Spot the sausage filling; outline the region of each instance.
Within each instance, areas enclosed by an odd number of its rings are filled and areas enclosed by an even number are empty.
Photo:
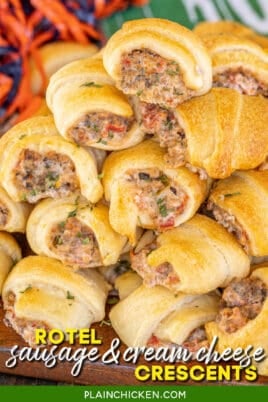
[[[240,280],[235,280],[223,291],[222,298],[220,305],[220,311],[216,319],[220,329],[226,332],[231,333],[235,332],[247,324],[247,322],[255,318],[260,312],[267,297],[268,292],[265,284],[259,278],[247,278]]]
[[[68,217],[65,221],[61,222],[53,227],[51,231],[51,248],[59,257],[62,261],[68,264],[82,268],[96,267],[102,265],[102,261],[97,241],[93,232],[89,227],[83,224],[75,217]]]
[[[187,203],[188,197],[184,190],[176,183],[157,168],[150,168],[152,169],[136,170],[130,170],[126,172],[125,180],[128,188],[131,192],[133,196],[133,199],[139,210],[139,217],[141,225],[148,228],[156,228],[162,231],[175,226],[176,217],[177,217],[184,212]]]
[[[73,127],[69,131],[69,136],[78,144],[82,145],[87,146],[98,143],[105,145],[113,145],[120,144],[124,138],[131,127],[134,120],[133,118],[128,118],[106,112],[97,112],[88,114]]]
[[[161,147],[167,148],[166,160],[171,167],[178,167],[184,165],[185,163],[186,140],[184,131],[180,126],[175,116],[173,111],[153,104],[143,102],[139,102],[139,112],[141,123],[141,127],[146,133],[155,135],[159,142]]]
[[[175,273],[171,264],[167,262],[163,263],[156,267],[151,267],[147,262],[147,257],[153,250],[157,248],[156,243],[152,243],[146,247],[136,254],[132,252],[131,255],[131,265],[132,269],[136,271],[143,279],[145,286],[152,287],[156,285],[160,285],[165,286],[172,289],[173,286],[176,291],[176,286],[179,282],[179,276]]]
[[[70,158],[64,155],[51,151],[42,154],[28,149],[21,151],[19,160],[14,170],[14,180],[16,185],[20,192],[22,201],[27,201],[31,203],[34,203],[43,198],[50,197],[63,197],[68,196],[76,190],[79,189],[79,183],[76,174],[74,165]]]
[[[130,53],[124,54],[121,59],[121,81],[119,84],[123,92],[132,95],[137,95],[142,100],[146,102],[156,101],[159,104],[169,107],[174,107],[193,96],[193,91],[187,88],[186,87],[178,64],[171,60],[167,60],[155,53],[147,49],[143,49],[141,50],[134,50]]]
[[[238,91],[243,94],[250,95],[259,95],[268,96],[268,88],[267,84],[260,82],[257,78],[253,77],[251,71],[246,71],[241,68],[240,69],[228,70],[222,73],[218,74],[213,77],[213,87],[224,87],[234,89]]]
[[[208,347],[209,343],[207,337],[204,326],[200,326],[191,332],[187,338],[182,344],[181,346],[188,349],[191,353],[195,353],[196,352],[202,347]],[[147,344],[148,347],[158,348],[161,347],[168,347],[177,346],[175,344],[160,340],[157,336],[153,335],[152,335],[148,341]]]
[[[238,241],[247,253],[249,253],[249,247],[250,247],[248,235],[244,229],[237,220],[234,215],[231,215],[215,204],[211,201],[209,201],[207,205],[207,210],[212,212],[213,215],[217,222],[221,224],[224,227],[237,238]]]
[[[0,202],[0,227],[5,227],[6,223],[7,224],[9,217],[9,210],[3,202]]]
[[[48,325],[46,322],[39,320],[31,320],[23,318],[19,318],[15,316],[14,306],[16,298],[13,292],[10,292],[7,299],[8,300],[8,304],[6,308],[6,312],[4,321],[7,326],[12,326],[17,333],[28,343],[33,347],[37,346],[36,345],[35,340],[35,330],[39,328],[44,329],[48,331],[52,329]]]

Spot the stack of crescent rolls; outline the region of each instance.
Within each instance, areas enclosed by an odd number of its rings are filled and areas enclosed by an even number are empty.
[[[127,346],[169,347],[182,346],[194,353],[201,347],[208,347],[214,336],[218,337],[217,347],[221,352],[227,347],[261,346],[268,351],[267,331],[268,311],[268,58],[266,39],[241,24],[228,22],[202,23],[192,31],[176,23],[167,20],[147,18],[128,22],[109,39],[104,49],[91,57],[78,60],[64,66],[51,77],[46,94],[46,101],[51,113],[40,114],[13,127],[0,140],[0,228],[3,232],[0,239],[2,295],[7,322],[33,347],[35,328],[81,328],[102,320],[105,315],[105,304],[109,291],[116,292],[119,301],[111,309],[109,317],[115,332]],[[22,258],[18,245],[12,237],[13,232],[24,232],[33,255]],[[259,374],[268,375],[267,364],[258,364]]]

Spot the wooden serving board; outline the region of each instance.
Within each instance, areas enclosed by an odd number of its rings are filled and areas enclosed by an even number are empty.
[[[258,380],[254,383],[243,380],[238,382],[234,381],[228,382],[206,382],[208,381],[196,382],[190,380],[186,382],[171,381],[167,382],[157,381],[155,382],[151,381],[141,382],[136,379],[134,373],[135,369],[135,365],[121,361],[119,365],[114,364],[110,365],[106,365],[100,362],[91,363],[87,362],[84,364],[83,369],[78,377],[73,377],[71,374],[73,363],[65,362],[60,362],[53,368],[46,368],[42,362],[19,362],[17,366],[10,369],[5,366],[5,362],[11,357],[10,350],[15,345],[24,346],[28,346],[16,332],[11,328],[6,326],[3,321],[4,315],[2,304],[0,301],[0,373],[19,375],[69,383],[72,384],[97,385],[184,385],[182,384],[195,385],[222,384],[226,385],[230,384],[245,385],[268,385],[268,378],[259,376]],[[102,355],[107,351],[111,342],[116,335],[111,326],[96,324],[92,327],[96,328],[97,337],[103,340],[103,344],[97,346]],[[146,362],[141,358],[137,364],[144,364],[148,366],[152,364],[165,365],[158,362]],[[188,366],[192,366],[199,363],[191,362]],[[75,349],[84,345],[78,345],[73,347]],[[121,351],[124,351],[125,347],[121,346]],[[63,346],[69,346],[69,344],[63,344]]]

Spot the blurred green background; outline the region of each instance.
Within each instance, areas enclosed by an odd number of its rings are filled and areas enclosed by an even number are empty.
[[[251,27],[262,34],[268,34],[268,0],[152,0],[145,6],[140,8],[132,7],[122,12],[119,12],[102,22],[102,28],[107,37],[108,37],[121,27],[122,23],[126,20],[149,17],[160,17],[170,19],[178,22],[190,28],[192,28],[197,22],[205,20],[218,20],[223,19],[239,21]]]

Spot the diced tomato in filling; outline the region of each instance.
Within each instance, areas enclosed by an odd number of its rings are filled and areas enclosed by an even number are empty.
[[[122,55],[121,62],[121,79],[118,84],[125,94],[138,95],[141,100],[149,103],[152,102],[168,107],[175,108],[178,104],[183,102],[193,96],[193,91],[187,88],[184,83],[182,74],[179,65],[174,61],[168,60],[153,52],[147,49],[142,49],[138,50],[133,50],[131,53]]]
[[[14,169],[14,181],[21,194],[21,201],[27,201],[31,203],[35,203],[40,199],[50,197],[62,197],[67,196],[79,189],[79,183],[77,178],[74,164],[68,156],[51,151],[42,153],[26,149],[26,150],[21,151],[18,162]]]
[[[252,72],[239,68],[240,69],[227,70],[214,76],[213,79],[213,86],[218,87],[222,87],[231,88],[236,90],[243,94],[250,95],[259,95],[268,96],[268,85],[262,82],[258,79],[252,75]]]
[[[150,228],[156,228],[159,230],[165,230],[175,226],[177,217],[184,212],[189,197],[181,187],[157,168],[150,168],[152,169],[134,170],[130,170],[126,172],[125,178],[125,182],[129,191],[132,193],[134,201],[140,212],[140,219],[142,222],[142,216],[146,215],[146,222],[141,224],[142,226]]]
[[[133,117],[128,118],[111,113],[102,111],[104,112],[97,112],[89,113],[81,120],[74,125],[69,131],[69,136],[77,143],[81,145],[85,145],[89,146],[93,144],[100,143],[104,145],[111,145],[120,143],[130,129],[134,121]]]

